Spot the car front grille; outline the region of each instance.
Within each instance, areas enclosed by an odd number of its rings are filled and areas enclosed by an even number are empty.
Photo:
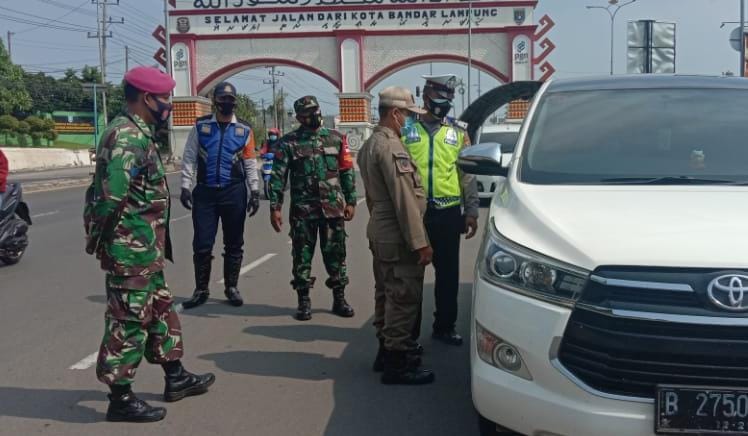
[[[595,272],[571,316],[558,352],[558,361],[581,382],[600,392],[631,397],[653,398],[657,384],[676,384],[700,386],[748,387],[748,314],[726,312],[710,304],[706,291],[708,283],[722,272],[713,270],[677,270],[649,269],[636,271],[623,268],[609,268]]]
[[[559,361],[571,372],[590,387],[606,393],[638,397],[654,397],[656,384],[677,384],[715,386],[748,387],[748,326],[733,326],[689,324],[627,318],[577,308],[571,316],[559,352]]]

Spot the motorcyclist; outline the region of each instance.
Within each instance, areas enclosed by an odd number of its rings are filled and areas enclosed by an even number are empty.
[[[277,148],[280,137],[280,130],[276,128],[270,128],[268,131],[268,135],[266,140],[264,142],[260,151],[260,156],[270,153],[274,154]]]

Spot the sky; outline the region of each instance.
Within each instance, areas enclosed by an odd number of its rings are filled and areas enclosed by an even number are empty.
[[[99,65],[96,39],[89,38],[96,30],[96,7],[88,0],[0,0],[0,36],[7,45],[7,31],[12,32],[12,60],[29,71],[41,71],[56,75],[70,67],[79,69],[84,65]],[[720,74],[726,71],[738,72],[740,56],[729,46],[729,32],[738,25],[729,23],[720,29],[722,21],[739,21],[739,0],[640,0],[620,10],[616,19],[615,38],[615,73],[625,73],[626,25],[628,20],[649,19],[677,22],[677,72],[685,74]],[[603,10],[587,10],[586,5],[607,5],[607,0],[540,0],[536,12],[536,20],[547,13],[557,24],[548,35],[557,47],[549,59],[556,69],[558,78],[609,73],[610,19]],[[130,67],[140,64],[149,65],[154,63],[152,56],[159,44],[150,34],[163,19],[163,2],[159,0],[120,0],[119,6],[109,6],[108,14],[116,21],[123,17],[126,24],[111,24],[112,39],[108,39],[108,81],[121,81],[125,69],[125,45],[130,46]],[[281,67],[280,86],[288,93],[290,100],[311,93],[317,95],[326,114],[337,114],[337,90],[325,80],[305,70]],[[435,63],[414,66],[391,75],[372,90],[372,95],[388,85],[400,85],[412,88],[422,83],[421,75],[453,73],[467,79],[467,66],[458,64]],[[267,69],[250,69],[231,78],[242,93],[250,94],[253,99],[271,101],[272,90],[262,81],[269,78]],[[479,81],[481,93],[499,85],[493,78],[474,69],[472,99],[477,98]],[[460,112],[462,104],[458,95],[455,109]]]

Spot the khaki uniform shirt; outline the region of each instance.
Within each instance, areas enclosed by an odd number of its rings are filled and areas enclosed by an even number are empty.
[[[421,180],[415,165],[403,145],[399,136],[389,128],[377,125],[372,135],[366,142],[358,153],[358,163],[366,191],[366,199],[370,214],[370,218],[367,229],[367,237],[372,243],[397,244],[403,245],[412,252],[430,245],[423,222],[423,215],[426,209],[426,199]]]

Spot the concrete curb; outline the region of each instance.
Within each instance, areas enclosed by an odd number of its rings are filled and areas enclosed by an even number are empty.
[[[32,193],[52,191],[71,188],[86,186],[92,182],[92,176],[84,177],[64,178],[49,180],[22,183],[24,193]],[[180,169],[179,165],[173,163],[164,165],[167,174],[171,174],[179,171]],[[91,167],[91,171],[93,172],[94,167]]]

